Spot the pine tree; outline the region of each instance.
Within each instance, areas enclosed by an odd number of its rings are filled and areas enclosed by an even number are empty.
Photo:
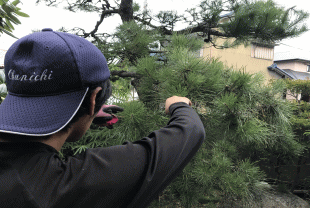
[[[302,33],[307,29],[299,23],[307,17],[306,13],[292,9],[288,10],[278,7],[271,1],[228,1],[226,5],[221,1],[202,1],[199,11],[194,9],[189,11],[192,20],[186,19],[193,26],[175,32],[173,26],[181,17],[172,12],[162,12],[155,17],[162,22],[160,26],[155,26],[147,16],[138,15],[139,7],[130,1],[122,0],[117,7],[112,7],[107,0],[100,9],[91,1],[82,1],[78,0],[71,3],[67,8],[74,11],[83,10],[101,13],[101,18],[94,30],[88,33],[81,29],[74,31],[86,38],[92,37],[93,42],[105,55],[110,65],[114,90],[114,99],[121,101],[113,103],[125,108],[124,112],[118,113],[120,121],[114,125],[114,129],[109,130],[93,125],[79,142],[65,144],[62,151],[64,157],[80,153],[90,148],[122,144],[126,140],[135,141],[166,125],[169,118],[164,114],[163,105],[165,99],[173,95],[186,96],[193,102],[193,107],[199,115],[206,129],[206,139],[201,149],[179,177],[173,181],[150,207],[199,207],[202,203],[209,207],[230,196],[245,201],[256,198],[255,192],[261,189],[260,182],[266,180],[266,175],[257,164],[263,160],[272,165],[283,164],[302,154],[305,148],[295,137],[290,122],[292,112],[290,104],[281,98],[286,85],[282,82],[275,82],[265,87],[263,77],[259,74],[253,75],[246,73],[241,69],[229,68],[216,59],[203,59],[196,54],[204,43],[205,38],[212,43],[211,36],[236,38],[232,45],[246,42],[254,38],[266,41],[275,41]],[[119,14],[123,21],[114,34],[97,34],[98,28],[104,18],[114,14]],[[230,23],[219,24],[220,13],[227,9],[236,14]],[[131,88],[131,84],[139,94],[139,101],[127,102],[127,94]],[[291,21],[289,14],[295,11],[296,19]],[[282,158],[276,164],[272,164],[274,158]],[[255,10],[256,6],[262,10]],[[246,26],[241,29],[241,24]],[[159,50],[153,50],[161,46]]]
[[[310,105],[309,101],[310,89],[310,80],[294,80],[286,79],[285,81],[286,85],[285,94],[290,95],[296,98],[291,104],[291,108],[293,109],[293,115],[290,120],[291,121],[293,130],[300,143],[306,147],[302,155],[299,156],[297,162],[296,174],[293,180],[293,185],[292,183],[291,191],[298,189],[308,189],[310,183],[309,178],[300,178],[301,172],[301,166],[304,165],[309,155],[310,144],[309,140],[310,132],[310,124],[309,120],[310,116]],[[300,95],[300,100],[297,99]]]
[[[260,182],[266,180],[266,175],[259,167],[257,163],[262,160],[272,161],[271,158],[281,158],[280,164],[284,164],[302,153],[305,147],[295,139],[290,122],[292,111],[289,103],[282,99],[282,93],[286,86],[283,82],[276,82],[269,86],[263,86],[264,80],[260,74],[250,75],[241,70],[228,68],[216,59],[205,59],[198,57],[196,51],[204,44],[202,39],[190,35],[172,35],[169,44],[162,53],[152,56],[147,55],[136,60],[136,64],[130,66],[130,70],[135,72],[141,76],[137,85],[142,95],[138,101],[119,103],[115,103],[125,108],[124,112],[119,113],[120,120],[111,131],[94,126],[80,141],[74,144],[66,144],[64,152],[73,154],[82,152],[87,148],[122,144],[126,140],[136,141],[147,135],[153,130],[166,125],[168,118],[163,112],[162,105],[167,97],[174,95],[185,96],[192,100],[194,109],[199,113],[207,132],[205,143],[196,156],[185,169],[182,174],[163,192],[158,201],[153,203],[151,207],[174,207],[178,205],[182,207],[196,207],[200,204],[213,204],[230,196],[246,201],[255,197],[255,193],[260,189]]]

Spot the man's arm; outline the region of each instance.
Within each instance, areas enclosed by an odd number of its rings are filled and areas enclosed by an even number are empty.
[[[143,208],[147,207],[169,184],[183,169],[198,150],[204,140],[205,134],[204,127],[197,113],[189,106],[190,101],[182,100],[172,98],[167,100],[166,105],[166,112],[171,114],[171,118],[167,126],[153,132],[147,137],[135,142],[126,142],[122,145],[103,148],[88,149],[85,153],[69,158],[67,162],[56,162],[61,166],[48,165],[61,176],[56,184],[59,188],[59,195],[53,195],[54,206],[73,205],[81,207],[86,206],[92,207]]]
[[[166,113],[171,114],[171,118],[167,126],[159,130],[153,132],[147,137],[142,140],[133,143],[143,145],[148,151],[148,158],[147,171],[144,180],[138,193],[134,199],[128,207],[146,207],[160,192],[164,190],[173,179],[182,171],[198,150],[204,140],[205,134],[203,125],[200,119],[194,110],[190,107],[191,103],[188,99],[180,99],[180,97],[173,97],[166,100]]]

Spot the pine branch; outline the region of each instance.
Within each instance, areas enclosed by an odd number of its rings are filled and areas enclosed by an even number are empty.
[[[169,30],[164,26],[158,26],[154,25],[149,21],[147,21],[137,16],[134,16],[133,18],[138,21],[146,25],[147,25],[156,30],[156,29],[161,31],[163,35],[164,34],[167,35],[171,35],[173,31]]]
[[[97,32],[99,27],[103,21],[106,16],[113,14],[119,13],[121,11],[118,9],[114,9],[110,10],[103,10],[100,17],[100,18],[99,22],[98,20],[94,29],[95,30],[93,30],[89,33],[84,33],[84,38],[86,38],[90,36],[91,35],[93,37],[95,37],[95,33]]]
[[[135,72],[121,71],[115,71],[117,70],[109,72],[111,73],[111,76],[128,77],[135,78],[141,78],[142,76],[142,75]]]
[[[175,33],[182,34],[194,33],[199,32],[203,32],[207,33],[210,32],[210,35],[229,38],[230,37],[234,37],[231,35],[226,33],[222,33],[216,30],[211,29],[207,27],[206,23],[201,23],[196,26],[192,27],[190,27],[177,31],[175,31]],[[154,29],[158,29],[165,35],[172,35],[173,31],[167,29],[166,27],[162,26],[157,26],[137,16],[134,16],[134,19],[144,24],[149,26]]]
[[[150,21],[147,21],[137,16],[134,16],[133,18],[138,21],[153,28],[153,29],[157,29],[159,27],[157,26],[156,26],[150,23]]]
[[[60,3],[58,2],[57,4],[57,0],[36,0],[36,4],[38,4],[42,1],[46,2],[46,5],[49,6],[56,6]]]
[[[219,49],[224,49],[224,47],[222,46],[218,46],[211,40],[208,41],[212,44],[212,45],[214,48]]]

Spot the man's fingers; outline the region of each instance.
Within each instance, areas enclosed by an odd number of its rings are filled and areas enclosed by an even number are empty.
[[[187,98],[185,97],[173,96],[169,98],[166,101],[165,106],[165,110],[166,114],[170,114],[169,109],[170,106],[175,103],[179,102],[183,102],[191,106],[192,104],[192,102]]]
[[[118,106],[114,105],[104,105],[103,107],[103,111],[107,113],[113,113],[122,112],[124,109]]]

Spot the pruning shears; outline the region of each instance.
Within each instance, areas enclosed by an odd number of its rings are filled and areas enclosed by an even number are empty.
[[[101,126],[105,126],[110,129],[112,129],[114,124],[119,120],[115,114],[115,113],[120,112],[122,112],[124,109],[118,106],[114,105],[103,105],[94,119],[93,122],[94,123]]]

